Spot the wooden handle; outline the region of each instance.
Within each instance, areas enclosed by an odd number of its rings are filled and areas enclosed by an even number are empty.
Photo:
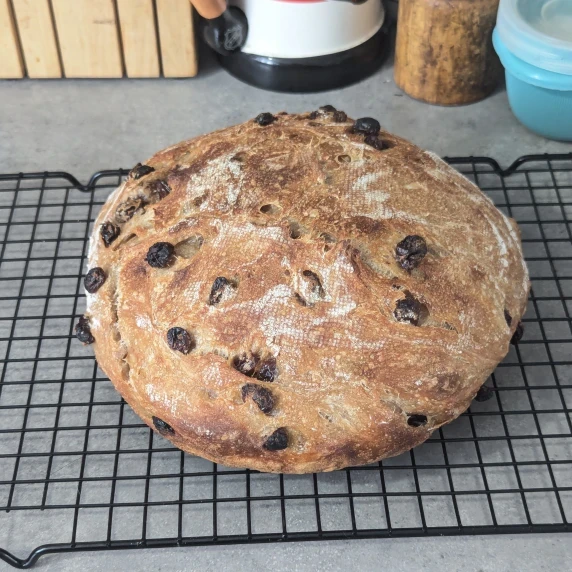
[[[443,105],[459,105],[471,103],[482,99],[489,95],[497,84],[502,68],[492,45],[492,33],[495,23],[499,0],[400,0],[399,5],[395,63],[395,80],[397,85],[412,97],[434,104]]]
[[[199,14],[203,17],[207,19],[212,19],[220,16],[225,11],[227,7],[226,0],[190,0],[193,5]]]

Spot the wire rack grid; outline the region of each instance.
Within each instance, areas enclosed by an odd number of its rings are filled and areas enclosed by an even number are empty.
[[[84,310],[82,278],[91,226],[100,206],[127,171],[100,171],[84,186],[68,173],[0,175],[0,547],[0,558],[17,568],[31,567],[42,554],[67,551],[348,538],[572,531],[572,156],[568,155],[525,156],[503,172],[494,160],[483,158],[453,158],[448,160],[483,189],[502,211],[518,220],[533,285],[525,321],[525,336],[491,376],[492,400],[474,404],[459,419],[437,431],[425,444],[394,459],[326,474],[302,475],[274,475],[227,468],[180,452],[147,428],[121,399],[96,363],[91,351],[75,341],[72,327]]]

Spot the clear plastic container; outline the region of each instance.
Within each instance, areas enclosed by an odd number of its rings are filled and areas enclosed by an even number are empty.
[[[512,109],[518,119],[531,130],[552,139],[572,141],[572,0],[501,0],[493,40],[495,48],[505,68],[508,98]]]

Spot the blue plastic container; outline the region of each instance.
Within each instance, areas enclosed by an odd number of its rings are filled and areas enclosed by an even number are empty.
[[[505,69],[507,92],[511,108],[516,117],[529,129],[550,139],[572,141],[572,0],[501,0],[496,28],[493,34],[493,43]]]

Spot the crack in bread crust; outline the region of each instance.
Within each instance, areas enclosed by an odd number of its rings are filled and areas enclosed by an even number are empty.
[[[121,185],[109,198],[98,217],[90,244],[89,267],[100,266],[110,277],[96,294],[88,294],[88,312],[98,363],[138,415],[152,427],[156,416],[175,431],[167,437],[181,449],[222,464],[275,472],[326,471],[396,455],[425,441],[435,429],[459,416],[506,353],[511,338],[525,310],[529,284],[516,224],[499,212],[479,189],[435,156],[383,130],[379,136],[388,146],[380,151],[364,143],[364,136],[351,131],[351,120],[337,124],[326,114],[317,123],[304,114],[281,116],[264,128],[252,121],[175,145],[155,155],[147,162],[155,171]],[[395,245],[414,234],[424,238],[428,252],[416,267],[404,270],[396,260]],[[273,394],[273,408],[265,413],[250,399],[242,400],[242,387],[249,382],[261,384]],[[160,241],[174,246],[174,256],[165,268],[151,268],[144,259],[149,248]],[[186,354],[171,349],[165,340],[168,329],[183,328],[193,337],[194,347]],[[396,304],[408,297],[417,301],[418,325],[395,319]],[[120,220],[121,233],[108,249],[98,236],[101,223]],[[263,446],[268,436],[285,426],[288,438],[287,448],[270,452]],[[233,366],[233,358],[245,354],[258,356],[258,365],[246,375]],[[406,422],[410,414],[426,416],[427,424],[414,428]],[[127,210],[125,205],[144,201],[144,209]],[[169,189],[160,199],[150,193],[153,188]],[[513,318],[508,326],[505,311]]]

